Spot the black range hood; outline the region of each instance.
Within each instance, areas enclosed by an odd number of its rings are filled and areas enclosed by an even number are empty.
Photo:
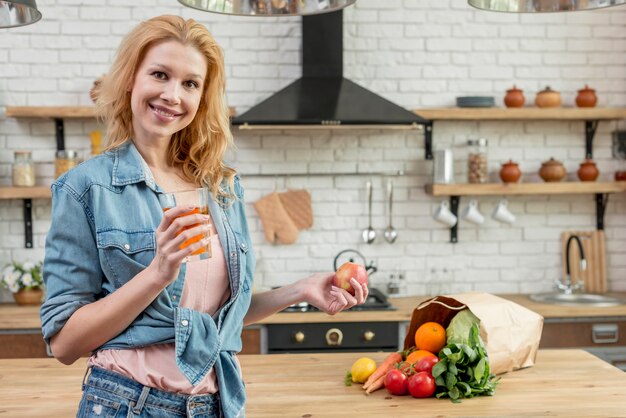
[[[242,129],[272,129],[283,124],[286,128],[311,127],[327,128],[332,127],[374,127],[380,129],[417,129],[428,121],[343,77],[343,10],[335,12],[302,17],[303,59],[302,77],[242,114],[232,119],[232,124]]]

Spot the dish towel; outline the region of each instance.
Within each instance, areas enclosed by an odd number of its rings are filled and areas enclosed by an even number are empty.
[[[313,217],[311,205],[311,200],[309,192],[305,190],[292,190],[281,193],[274,192],[260,199],[253,204],[260,217],[266,239],[269,243],[292,244],[298,240],[299,230],[310,228],[313,223]]]

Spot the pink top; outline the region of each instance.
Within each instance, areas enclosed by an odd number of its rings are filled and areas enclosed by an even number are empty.
[[[88,364],[123,374],[144,385],[171,392],[187,394],[212,394],[217,392],[218,388],[215,373],[212,368],[199,384],[193,386],[184,376],[177,367],[175,359],[175,343],[167,343],[132,349],[112,349],[102,350],[96,353],[89,359]],[[230,298],[230,289],[226,263],[223,251],[217,234],[213,234],[211,238],[212,258],[203,260],[188,262],[180,306],[207,313],[213,315]]]

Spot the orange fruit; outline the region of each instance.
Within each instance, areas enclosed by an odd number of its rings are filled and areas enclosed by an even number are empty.
[[[432,352],[420,349],[418,349],[412,352],[407,356],[405,361],[410,364],[415,364],[420,360],[425,357],[431,356],[433,357],[437,357]]]
[[[419,349],[428,351],[437,355],[441,349],[446,345],[446,333],[444,327],[435,322],[426,322],[418,328],[415,334],[415,346]]]

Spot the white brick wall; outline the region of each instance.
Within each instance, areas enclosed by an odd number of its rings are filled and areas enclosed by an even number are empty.
[[[514,226],[504,226],[488,217],[498,200],[497,196],[477,199],[487,221],[479,228],[461,221],[458,244],[449,244],[449,230],[432,222],[431,214],[441,200],[424,194],[423,187],[430,179],[433,162],[424,160],[423,138],[419,134],[356,130],[348,132],[283,131],[236,134],[238,152],[228,155],[243,175],[253,240],[259,261],[256,288],[281,285],[319,269],[330,269],[335,254],[346,248],[356,249],[378,264],[379,272],[372,276],[372,285],[384,287],[390,274],[398,270],[406,272],[409,294],[437,293],[476,290],[495,292],[532,292],[548,290],[560,271],[560,232],[573,229],[595,228],[595,204],[593,196],[529,196],[509,198],[510,208],[518,217]],[[472,9],[463,1],[361,0],[344,12],[344,70],[346,77],[407,108],[453,106],[458,95],[494,95],[499,106],[506,90],[514,84],[525,91],[527,103],[532,103],[535,93],[548,85],[562,93],[564,105],[572,107],[577,90],[587,84],[597,90],[600,106],[626,107],[626,6],[597,11],[543,15],[487,13]],[[240,113],[300,76],[300,18],[262,19],[209,14],[182,7],[175,0],[146,0],[131,2],[116,0],[39,0],[44,19],[35,25],[0,32],[0,105],[89,105],[88,91],[93,80],[105,72],[123,35],[140,20],[164,13],[193,17],[208,26],[225,50],[229,101]],[[584,154],[584,124],[580,122],[436,122],[435,146],[454,148],[456,177],[461,181],[465,176],[464,144],[468,137],[484,136],[490,140],[490,167],[495,181],[499,164],[511,158],[519,162],[526,181],[537,181],[539,164],[550,156],[564,160],[571,180]],[[314,228],[301,232],[297,243],[290,246],[267,245],[252,203],[273,189],[308,188],[313,197]],[[10,168],[15,148],[33,149],[39,184],[49,185],[53,177],[54,129],[52,121],[0,118],[0,186],[10,185]],[[0,201],[0,261],[43,258],[45,236],[50,220],[50,201],[34,200],[34,249],[23,249],[22,201]],[[611,195],[606,217],[608,271],[611,289],[626,291],[626,195]],[[611,131],[626,128],[625,122],[600,122],[593,152],[604,179],[609,179],[621,163],[611,157]],[[95,121],[66,121],[66,145],[88,155],[88,132],[99,128]],[[399,230],[399,239],[392,246],[381,239],[387,220],[384,189],[388,178],[395,182],[394,226]],[[374,182],[373,224],[380,236],[372,246],[360,243],[360,230],[368,225],[364,185],[369,178]],[[400,169],[412,174],[403,176],[374,176],[354,174],[370,171],[394,172]],[[309,176],[254,177],[260,173],[316,173]]]

